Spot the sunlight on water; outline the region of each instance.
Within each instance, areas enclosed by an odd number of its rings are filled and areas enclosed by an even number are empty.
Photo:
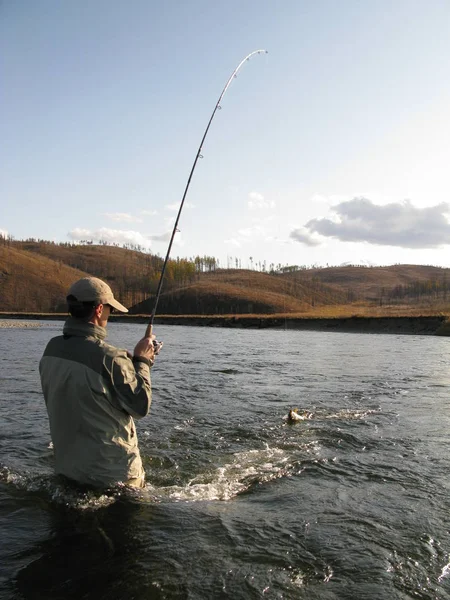
[[[215,470],[212,474],[204,473],[193,478],[184,486],[171,486],[160,488],[149,487],[150,492],[160,499],[168,499],[180,501],[229,500],[248,489],[254,484],[260,482],[266,482],[276,478],[289,475],[295,468],[292,464],[288,464],[289,457],[284,450],[267,448],[263,450],[252,450],[236,454],[232,461]]]
[[[274,479],[301,473],[302,469],[300,463],[293,461],[291,456],[283,449],[267,447],[261,450],[251,450],[235,454],[230,462],[225,464],[214,471],[201,473],[192,478],[183,486],[172,485],[163,487],[157,487],[148,482],[143,490],[130,488],[122,485],[110,489],[108,495],[93,491],[81,492],[75,485],[62,485],[54,476],[44,477],[36,477],[20,474],[4,467],[0,471],[0,481],[11,484],[20,490],[39,494],[52,502],[81,510],[94,510],[110,505],[122,494],[127,494],[131,497],[150,502],[173,501],[181,501],[230,500],[248,489],[254,484],[268,482]],[[315,442],[298,446],[308,454],[312,451],[317,454],[319,450]]]
[[[440,576],[439,575],[438,581],[441,582],[444,578],[449,576],[450,574],[450,563],[447,563],[442,569]]]
[[[450,351],[447,340],[412,336],[378,336],[315,332],[214,330],[179,327],[158,327],[158,335],[166,344],[152,372],[153,402],[150,416],[136,424],[147,481],[144,490],[118,485],[106,491],[86,491],[53,476],[52,447],[36,365],[47,338],[60,333],[61,323],[47,327],[5,329],[0,336],[1,385],[0,394],[0,520],[3,543],[0,547],[0,596],[13,600],[108,597],[113,600],[181,599],[301,598],[308,600],[371,598],[413,598],[447,600],[450,596],[450,533],[448,529],[449,496],[450,416],[448,411]],[[113,325],[110,342],[129,348],[142,332],[138,325]],[[296,407],[305,418],[293,423],[286,422],[287,412]],[[45,580],[47,588],[39,597],[36,592]]]
[[[93,491],[86,492],[82,492],[74,486],[64,485],[57,482],[55,476],[45,477],[34,477],[13,472],[6,467],[0,468],[0,482],[10,484],[18,490],[20,490],[35,494],[56,505],[60,505],[72,508],[78,510],[95,510],[103,508],[115,502],[118,493],[120,494],[119,488],[109,495]]]

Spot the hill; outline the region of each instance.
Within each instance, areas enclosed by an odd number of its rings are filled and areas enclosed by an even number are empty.
[[[232,314],[294,314],[312,316],[331,316],[361,314],[384,315],[402,314],[406,315],[448,313],[450,309],[448,299],[450,292],[450,270],[431,266],[415,265],[397,265],[386,267],[367,267],[353,266],[318,268],[285,268],[272,273],[238,269],[217,269],[215,260],[210,257],[196,257],[190,260],[176,259],[169,261],[157,314],[183,315]],[[28,312],[66,312],[65,297],[71,283],[82,276],[93,275],[108,281],[121,301],[135,314],[148,314],[153,306],[153,298],[159,278],[162,265],[161,257],[146,253],[137,248],[87,244],[56,244],[52,242],[31,240],[24,241],[0,240],[0,295],[3,312],[17,311]]]
[[[87,275],[82,271],[42,256],[38,256],[18,250],[13,247],[0,245],[0,288],[1,310],[5,312],[11,311],[34,312],[58,312],[66,310],[65,298],[68,288],[73,281]]]
[[[278,275],[246,270],[218,270],[213,272],[200,274],[195,282],[189,285],[176,288],[162,294],[158,308],[160,312],[168,314],[247,314],[299,313],[308,310],[312,304],[339,304],[345,302],[345,294],[326,285],[308,281],[300,283],[294,280],[284,279]],[[132,307],[132,313],[147,313],[152,311],[153,301],[149,299]]]
[[[85,244],[57,244],[52,242],[30,240],[12,242],[12,247],[23,252],[24,256],[35,255],[55,261],[58,265],[63,264],[71,267],[86,274],[95,276],[105,280],[110,284],[126,306],[130,306],[143,300],[156,288],[163,261],[160,257],[132,249],[117,246]],[[169,269],[169,279],[171,274]]]
[[[422,299],[446,301],[448,295],[450,291],[450,269],[424,265],[394,265],[379,267],[347,266],[302,270],[283,274],[285,278],[292,278],[302,283],[313,280],[327,285],[334,289],[339,289],[347,294],[347,300],[351,302],[360,301],[382,305],[398,303],[399,300],[408,302]]]

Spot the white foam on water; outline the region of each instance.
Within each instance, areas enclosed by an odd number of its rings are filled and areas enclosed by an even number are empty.
[[[119,490],[111,490],[111,494],[92,491],[82,492],[74,488],[57,483],[54,476],[22,474],[14,471],[4,466],[0,468],[0,481],[12,485],[17,489],[30,493],[34,493],[44,497],[51,502],[71,508],[79,510],[96,510],[107,506],[114,503],[121,494]]]
[[[438,582],[441,582],[442,580],[450,575],[450,563],[447,563],[442,569],[441,575],[438,578]]]
[[[246,490],[255,483],[266,482],[280,477],[292,475],[295,469],[295,465],[289,463],[289,456],[285,450],[267,447],[259,450],[251,450],[234,454],[231,461],[217,468],[211,474],[199,474],[183,486],[169,486],[157,488],[147,484],[146,489],[149,494],[160,500],[184,501],[229,500]]]
[[[93,491],[82,491],[68,485],[61,484],[54,476],[47,475],[41,476],[17,473],[6,467],[0,468],[0,481],[11,484],[18,489],[44,496],[51,502],[79,510],[96,510],[114,503],[121,496],[126,495],[145,502],[182,501],[186,502],[216,500],[227,501],[250,488],[254,484],[266,482],[282,477],[287,477],[303,472],[298,460],[293,461],[291,456],[285,449],[266,447],[235,453],[229,461],[211,471],[198,474],[184,485],[154,486],[148,481],[143,489],[131,488],[120,483],[104,493]],[[317,454],[320,449],[315,441],[303,445],[303,450],[308,454]]]
[[[337,413],[325,416],[326,419],[353,419],[357,420],[366,418],[369,415],[374,414],[378,414],[379,410],[368,409],[366,410],[342,410]]]
[[[182,423],[182,424],[177,425],[173,428],[177,431],[184,431],[193,425],[194,421],[193,417],[189,419],[185,420]]]

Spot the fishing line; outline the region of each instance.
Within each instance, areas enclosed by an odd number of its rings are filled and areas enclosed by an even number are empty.
[[[192,167],[190,172],[180,205],[171,236],[158,284],[153,308],[151,314],[149,323],[147,327],[145,336],[150,337],[152,333],[152,328],[161,292],[164,277],[172,246],[177,229],[180,217],[191,181],[194,172],[199,158],[203,158],[201,153],[203,145],[216,112],[221,108],[220,104],[225,94],[233,79],[237,77],[238,72],[244,63],[250,60],[250,58],[256,54],[266,54],[269,52],[261,49],[252,52],[245,57],[239,64],[228,79],[221,93],[210,118],[202,138]],[[159,352],[158,342],[155,341],[155,352]]]

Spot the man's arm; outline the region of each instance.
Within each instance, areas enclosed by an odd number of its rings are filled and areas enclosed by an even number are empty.
[[[111,373],[114,392],[117,400],[121,407],[135,419],[139,419],[145,417],[149,411],[152,399],[150,372],[150,364],[149,360],[142,357],[135,357],[132,359],[127,356],[115,357],[112,364]]]

